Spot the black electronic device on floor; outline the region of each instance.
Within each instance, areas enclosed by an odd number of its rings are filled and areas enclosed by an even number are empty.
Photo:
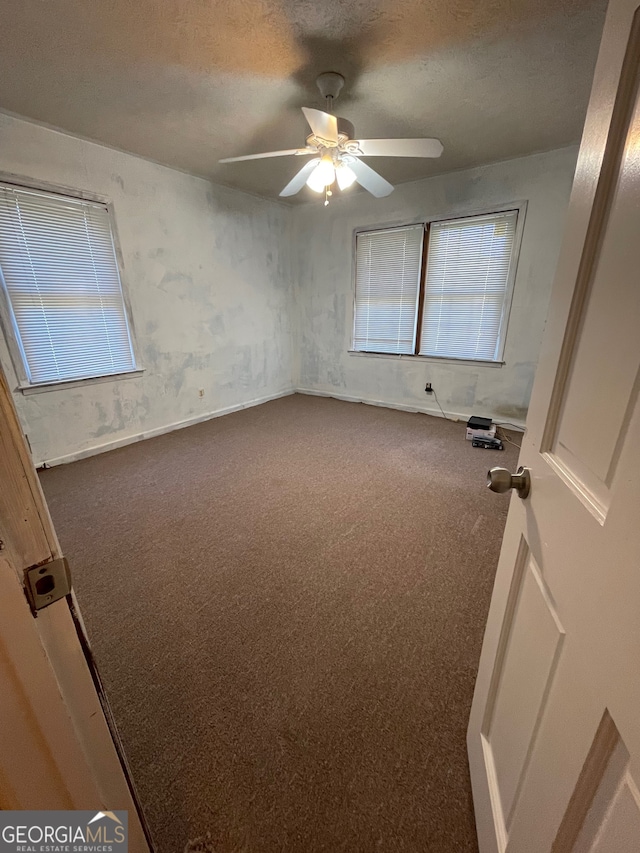
[[[491,430],[492,422],[491,418],[487,418],[475,416],[471,416],[467,423],[467,428],[475,430]]]
[[[476,436],[472,440],[472,446],[487,449],[504,450],[503,442],[500,439],[487,437],[488,438]]]

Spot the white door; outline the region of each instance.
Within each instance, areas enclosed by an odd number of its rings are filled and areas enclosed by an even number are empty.
[[[148,844],[127,777],[125,766],[120,761],[94,681],[97,677],[86,645],[82,625],[72,597],[59,599],[33,616],[23,589],[24,571],[32,566],[44,567],[61,554],[36,474],[22,434],[4,375],[0,368],[0,809],[39,809],[128,810],[129,853],[150,853]]]
[[[543,348],[519,463],[531,470],[531,494],[524,500],[513,494],[484,641],[468,733],[468,744],[480,853],[546,853],[637,853],[640,849],[640,433],[640,102],[640,17],[637,0],[611,0],[578,162]]]

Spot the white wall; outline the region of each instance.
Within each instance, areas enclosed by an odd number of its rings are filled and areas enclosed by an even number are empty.
[[[131,305],[137,343],[145,373],[140,376],[29,395],[15,394],[16,403],[37,464],[165,428],[169,425],[276,395],[291,390],[291,278],[288,263],[290,211],[281,205],[225,189],[150,162],[8,116],[0,114],[0,172],[99,194],[112,201],[124,263],[123,277]],[[13,388],[18,384],[1,334],[0,359]]]
[[[458,415],[476,414],[521,424],[525,419],[540,346],[577,155],[577,148],[568,148],[397,186],[389,197],[375,200],[365,193],[338,198],[328,206],[308,205],[296,212],[294,228],[296,296],[295,385],[301,389],[423,411],[435,411],[435,401],[424,393],[425,381],[431,381],[446,412]],[[528,204],[504,359],[503,367],[455,363],[412,357],[381,357],[350,354],[353,313],[352,251],[354,229],[424,221],[462,215],[521,200]]]

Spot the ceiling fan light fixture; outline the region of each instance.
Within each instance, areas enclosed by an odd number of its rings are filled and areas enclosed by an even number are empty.
[[[220,163],[230,163],[291,155],[312,155],[280,192],[279,197],[288,198],[300,192],[306,184],[312,191],[325,196],[325,206],[331,194],[331,188],[336,181],[342,192],[356,183],[376,198],[383,198],[393,191],[393,185],[360,158],[378,157],[437,158],[443,153],[442,143],[436,138],[388,138],[366,139],[356,138],[354,126],[349,120],[333,114],[332,103],[344,85],[344,78],[338,72],[326,72],[318,76],[316,81],[322,95],[327,99],[326,112],[315,108],[301,107],[311,133],[306,136],[305,147],[223,158]]]
[[[356,175],[349,166],[341,162],[336,169],[336,177],[338,185],[341,191],[345,190],[352,186],[356,179]]]
[[[319,193],[324,191],[326,187],[330,187],[334,182],[336,178],[336,172],[331,155],[324,155],[316,167],[310,175],[306,182],[309,187],[314,191]]]

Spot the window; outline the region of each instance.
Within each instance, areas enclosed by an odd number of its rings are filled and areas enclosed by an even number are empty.
[[[108,208],[103,204],[0,183],[0,279],[9,308],[11,331],[21,357],[27,385],[38,385],[135,371],[136,366],[113,241]]]
[[[420,281],[420,273],[424,227],[422,225],[357,234],[356,284],[356,309],[354,335],[354,350],[395,353],[413,353],[415,348],[416,318]]]
[[[515,267],[517,209],[502,212],[356,234],[356,282],[353,350],[365,352],[404,354],[460,359],[498,361],[501,357]]]

